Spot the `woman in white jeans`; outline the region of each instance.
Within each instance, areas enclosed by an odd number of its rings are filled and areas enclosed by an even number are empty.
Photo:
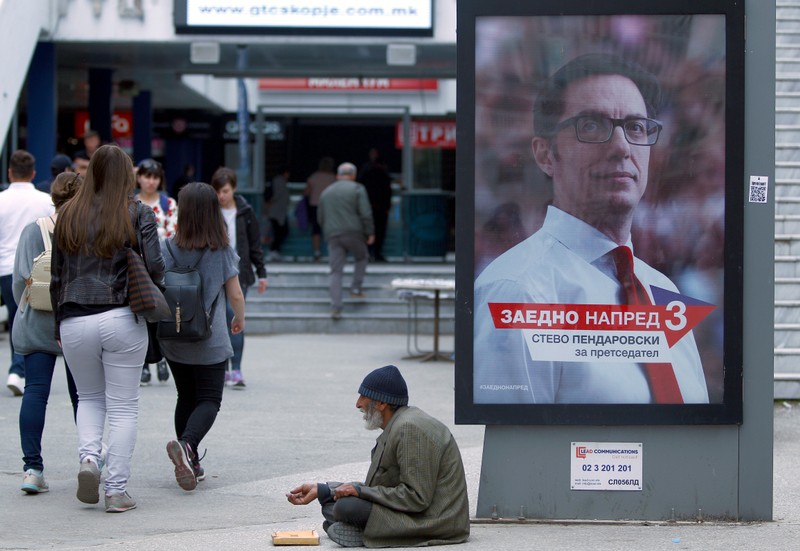
[[[135,184],[132,162],[118,146],[106,145],[99,148],[92,156],[83,185],[74,198],[62,207],[55,227],[52,255],[51,299],[56,319],[56,337],[62,345],[64,356],[75,381],[79,397],[77,420],[80,462],[77,497],[83,503],[98,504],[101,466],[100,460],[105,421],[108,425],[105,491],[106,512],[122,512],[136,507],[136,503],[127,492],[137,429],[140,374],[148,342],[145,320],[137,318],[130,310],[127,293],[127,268],[126,243],[142,253],[153,281],[163,288],[164,264],[160,249],[154,214],[148,206],[137,207],[132,195]]]

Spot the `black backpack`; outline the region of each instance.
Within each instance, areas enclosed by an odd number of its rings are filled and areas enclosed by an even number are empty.
[[[166,340],[197,341],[207,339],[211,334],[211,322],[218,297],[213,301],[210,312],[205,310],[203,299],[203,287],[201,274],[196,268],[205,254],[207,248],[192,265],[178,266],[169,241],[166,241],[167,250],[177,265],[165,272],[165,288],[164,295],[171,312],[171,319],[158,321],[157,338]]]

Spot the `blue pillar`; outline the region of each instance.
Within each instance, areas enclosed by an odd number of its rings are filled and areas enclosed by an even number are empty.
[[[91,128],[99,133],[103,142],[110,142],[112,138],[111,132],[112,128],[112,69],[93,68],[89,70],[89,100],[88,109]]]
[[[57,92],[55,50],[53,42],[38,42],[28,71],[27,88],[27,128],[28,132],[27,147],[28,151],[33,154],[36,160],[35,168],[37,173],[35,181],[50,179],[50,163],[56,152],[56,142]]]
[[[133,155],[134,161],[138,163],[141,160],[152,156],[152,100],[150,91],[142,91],[133,98]]]

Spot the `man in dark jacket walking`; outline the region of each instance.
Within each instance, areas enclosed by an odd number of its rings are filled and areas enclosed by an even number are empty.
[[[258,293],[263,294],[267,287],[267,276],[260,236],[259,223],[254,211],[244,197],[235,194],[237,183],[236,171],[226,167],[219,167],[212,176],[211,185],[216,190],[223,216],[227,225],[230,244],[239,256],[239,281],[245,297],[249,288],[258,280]],[[244,331],[235,335],[231,333],[231,342],[234,352],[230,371],[226,372],[226,384],[236,389],[245,389],[245,383],[241,373],[241,365],[244,341]],[[228,306],[227,321],[229,327],[233,314],[232,309]]]
[[[446,426],[416,407],[409,407],[407,386],[397,367],[389,365],[374,370],[366,376],[359,388],[356,407],[363,412],[367,430],[383,429],[372,452],[372,460],[364,483],[304,483],[287,493],[288,502],[297,505],[307,504],[316,499],[320,502],[325,520],[322,527],[333,541],[345,547],[407,547],[465,542],[469,536],[469,504],[464,469],[457,443]]]

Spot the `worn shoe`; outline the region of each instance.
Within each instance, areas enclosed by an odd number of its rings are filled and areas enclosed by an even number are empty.
[[[45,480],[42,471],[31,469],[25,471],[21,488],[22,491],[28,494],[36,494],[50,491],[49,487]]]
[[[13,396],[22,396],[24,392],[25,383],[25,379],[14,373],[10,373],[8,377],[7,382],[7,388],[12,392]]]
[[[149,386],[151,379],[151,373],[149,368],[146,364],[142,370],[140,381],[140,386]]]
[[[166,360],[162,360],[157,363],[157,377],[160,382],[166,382],[169,378],[169,372]]]
[[[203,452],[203,456],[199,458],[195,457],[191,459],[191,464],[197,481],[199,482],[205,480],[206,475],[202,466],[201,465],[200,461],[204,458],[207,450]]]
[[[189,444],[181,440],[173,440],[168,443],[166,448],[168,455],[175,466],[174,472],[176,480],[181,488],[187,491],[195,490],[197,483],[197,479],[191,463],[194,455]]]
[[[229,386],[235,389],[240,390],[247,388],[240,370],[231,370],[229,378]]]
[[[363,530],[355,526],[341,522],[335,522],[328,527],[327,532],[330,539],[336,543],[344,547],[364,547],[363,534]]]
[[[340,309],[335,308],[331,310],[331,318],[334,320],[338,320],[342,318],[342,313]]]
[[[76,496],[79,501],[89,504],[95,504],[99,502],[100,470],[95,462],[88,458],[81,462],[78,478],[78,487]]]
[[[352,289],[350,292],[350,296],[354,298],[365,298],[366,296],[361,289]]]
[[[119,494],[105,495],[105,505],[107,513],[121,513],[136,508],[136,501],[126,492]]]

